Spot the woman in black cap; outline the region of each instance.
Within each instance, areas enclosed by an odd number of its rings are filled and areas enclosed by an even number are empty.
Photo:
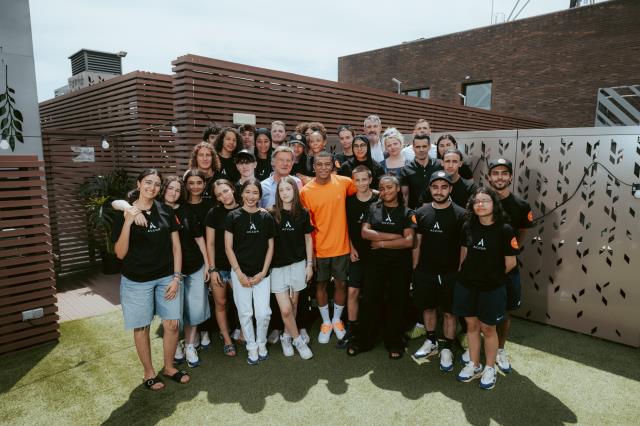
[[[254,151],[257,163],[255,171],[255,177],[261,181],[269,177],[273,170],[271,162],[272,147],[270,130],[266,128],[258,128],[255,132],[255,147]]]
[[[368,138],[364,135],[358,135],[354,137],[352,145],[354,156],[353,158],[342,164],[338,171],[338,175],[351,177],[354,169],[359,165],[363,165],[371,171],[372,177],[371,188],[377,188],[379,183],[380,177],[385,173],[381,166],[372,159],[370,145]]]

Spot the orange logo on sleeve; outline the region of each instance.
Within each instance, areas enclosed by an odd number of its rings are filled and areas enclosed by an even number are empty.
[[[513,249],[519,249],[518,242],[516,238],[514,236],[511,240],[510,244]]]
[[[528,221],[531,222],[533,221],[533,216],[532,211],[529,211],[528,215],[527,216]]]
[[[417,220],[415,215],[413,215],[412,214],[411,219],[414,224],[417,224]]]

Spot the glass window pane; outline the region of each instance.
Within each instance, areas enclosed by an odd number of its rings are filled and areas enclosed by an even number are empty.
[[[416,97],[418,96],[418,92],[420,91],[417,90],[409,90],[411,91],[407,91],[407,95]]]
[[[487,83],[469,84],[465,86],[466,106],[474,107],[489,110],[491,109],[491,94],[492,82],[485,82]]]
[[[425,89],[420,90],[420,97],[425,99],[429,99],[430,97],[430,90],[429,88],[425,88]]]

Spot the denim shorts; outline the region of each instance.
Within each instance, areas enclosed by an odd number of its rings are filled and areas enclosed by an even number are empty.
[[[220,277],[221,280],[227,284],[230,284],[231,282],[231,275],[230,270],[219,270],[218,273]]]
[[[204,264],[199,270],[184,277],[183,285],[184,297],[184,324],[194,326],[200,324],[207,320],[211,316],[208,297],[208,287],[204,281]]]
[[[173,276],[170,275],[159,279],[143,282],[137,282],[130,280],[124,276],[121,277],[120,292],[120,299],[124,317],[125,329],[131,329],[145,327],[151,324],[155,313],[163,320],[182,320],[183,286],[180,286],[176,297],[172,300],[165,300],[165,291],[167,287],[173,280]]]

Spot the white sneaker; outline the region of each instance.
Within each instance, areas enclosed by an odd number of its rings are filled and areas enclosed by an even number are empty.
[[[323,323],[320,328],[320,331],[318,339],[318,343],[323,344],[327,344],[330,340],[331,335],[333,328],[331,323]]]
[[[286,357],[290,357],[294,355],[294,350],[292,344],[292,338],[289,336],[285,336],[284,334],[280,336],[280,340],[284,356]]]
[[[313,353],[312,352],[304,340],[301,335],[298,338],[293,341],[293,345],[295,346],[299,353],[299,354],[302,359],[307,360],[313,357]]]
[[[471,361],[470,356],[469,350],[467,349],[461,356],[461,363],[464,365],[468,364]]]
[[[277,343],[280,339],[280,330],[278,330],[274,329],[269,335],[267,339],[268,343],[273,344]]]
[[[438,344],[436,341],[435,343],[428,339],[427,338],[425,342],[414,354],[414,358],[423,358],[432,356],[438,354]]]
[[[447,348],[444,348],[444,349],[440,351],[440,370],[444,372],[449,372],[453,370],[453,354],[451,350]]]
[[[300,337],[301,335],[303,340],[307,345],[310,344],[311,339],[306,329],[306,328],[302,328],[301,330],[300,328]]]
[[[497,377],[496,371],[494,367],[485,367],[480,380],[480,388],[488,390],[493,389],[496,383]]]
[[[496,360],[497,365],[500,370],[504,373],[510,373],[512,370],[507,354],[506,350],[504,348],[502,349],[498,349]]]
[[[191,344],[190,344],[186,346],[185,350],[187,362],[188,366],[192,368],[196,367],[200,365],[200,362],[197,351],[193,345]]]
[[[201,332],[200,333],[200,345],[202,349],[207,349],[211,346],[211,342],[208,331],[203,331]]]
[[[463,382],[469,382],[482,376],[483,371],[482,365],[474,366],[473,362],[468,362],[465,366],[457,376],[457,380]]]
[[[259,361],[258,349],[251,349],[253,350],[248,350],[248,354],[247,361],[249,365],[257,365]]]
[[[346,333],[344,323],[341,320],[333,322],[332,326],[338,340],[341,340],[345,337]]]
[[[185,357],[183,349],[183,344],[180,340],[177,345],[176,350],[174,357],[174,366],[181,364],[185,361]]]
[[[262,346],[259,346],[258,351],[258,360],[262,362],[267,360],[268,358],[268,351],[266,347],[266,345]]]

